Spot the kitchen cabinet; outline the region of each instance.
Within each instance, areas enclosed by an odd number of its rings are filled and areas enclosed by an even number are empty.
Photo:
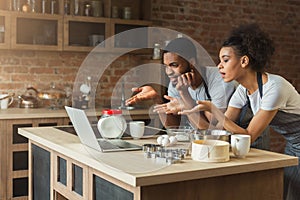
[[[40,152],[38,148],[35,148],[36,161],[33,164],[29,158],[32,149],[28,149],[28,139],[18,134],[18,129],[26,127],[37,127],[71,125],[70,121],[64,109],[54,110],[50,110],[46,108],[27,109],[21,108],[11,108],[4,110],[0,110],[0,192],[0,200],[27,200],[29,192],[28,191],[30,180],[28,167],[32,164],[40,171],[35,171],[38,177],[46,172],[48,169],[46,164],[40,162],[40,157],[44,158],[48,154],[43,151]],[[68,164],[71,163],[65,156],[61,155],[56,159],[60,159],[59,164],[61,171],[59,175],[61,183],[67,184],[66,175],[63,174],[64,166],[67,166],[72,169],[73,167],[77,178],[81,174],[85,174],[85,167],[81,164],[73,161],[73,165]],[[147,122],[151,118],[147,109],[143,110],[124,110],[124,117],[128,120],[143,120]],[[44,179],[34,181],[37,187],[42,187],[37,191],[43,191],[48,180],[45,175]],[[81,189],[80,183],[76,182],[74,187],[76,192],[83,195],[86,189]],[[160,123],[159,119],[155,114],[155,119],[154,126],[159,127]],[[99,118],[102,108],[99,108],[96,113]],[[47,192],[39,193],[35,195],[45,195]],[[50,159],[54,160],[51,156]]]
[[[96,45],[105,40],[110,35],[110,31],[109,27],[110,19],[106,18],[85,17],[81,16],[64,16],[64,44],[63,49],[70,51],[91,51],[94,47]],[[98,39],[94,44],[92,43],[93,37],[101,37],[101,40]],[[103,49],[108,46],[103,45]]]
[[[5,25],[5,42],[0,42],[0,48],[11,49],[47,50],[56,51],[84,51],[89,52],[100,42],[123,31],[141,27],[146,27],[151,25],[150,18],[151,4],[151,0],[128,0],[124,1],[106,0],[103,1],[103,15],[97,17],[89,16],[75,15],[74,10],[74,1],[69,1],[68,8],[71,11],[66,13],[66,4],[62,1],[56,1],[57,8],[53,14],[48,13],[50,1],[46,1],[46,13],[41,13],[41,6],[42,0],[35,0],[36,7],[35,12],[22,12],[12,11],[14,7],[7,2],[0,4],[0,35],[1,33],[1,26]],[[130,48],[134,47],[124,41],[114,41],[103,46],[103,51],[111,51],[111,47]],[[126,7],[130,7],[130,19],[122,19],[122,10]],[[112,7],[117,8],[119,14],[116,18],[112,18]],[[90,1],[84,1],[78,0],[81,7],[87,2],[93,3]],[[144,44],[148,41],[142,41]],[[21,4],[26,3],[22,1]]]
[[[11,18],[10,17],[10,13],[7,11],[1,11],[0,9],[0,49],[9,49],[10,47],[10,34],[11,32],[10,27],[11,29],[10,22]]]
[[[245,159],[234,158],[231,152],[230,162],[218,163],[209,163],[194,161],[188,156],[182,162],[170,165],[162,165],[149,158],[145,158],[142,151],[135,151],[102,153],[82,145],[77,136],[51,127],[20,128],[18,133],[29,139],[29,147],[32,151],[29,155],[29,162],[30,180],[42,180],[45,176],[36,173],[35,163],[40,162],[47,178],[46,182],[51,184],[42,188],[36,187],[33,181],[30,181],[29,198],[35,200],[35,192],[45,192],[45,199],[62,200],[119,199],[142,200],[155,199],[159,200],[172,199],[205,199],[209,200],[218,199],[234,200],[241,199],[262,199],[267,200],[282,199],[283,193],[283,167],[298,165],[298,158],[282,154],[255,149],[251,149],[249,153]],[[156,138],[151,139],[133,140],[129,141],[137,144],[154,143]],[[36,154],[40,155],[37,160]]]
[[[27,199],[28,193],[28,139],[18,134],[18,128],[25,127],[32,127],[53,126],[64,125],[69,123],[67,116],[62,118],[58,117],[56,118],[18,119],[4,120],[0,120],[0,124],[1,132],[0,136],[1,144],[1,167],[0,165],[1,171],[0,199]]]
[[[63,23],[63,17],[59,15],[41,14],[29,13],[13,12],[11,15],[11,48],[14,49],[44,50],[54,50],[58,51],[62,50],[62,44],[63,26],[62,21]]]

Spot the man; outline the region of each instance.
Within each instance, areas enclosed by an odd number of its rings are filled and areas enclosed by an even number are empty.
[[[126,101],[127,106],[144,100],[153,99],[157,105],[154,107],[154,111],[158,112],[161,120],[164,126],[186,125],[186,123],[190,124],[200,129],[207,129],[212,121],[211,113],[205,112],[194,113],[188,116],[188,121],[184,118],[187,116],[177,115],[178,112],[184,109],[189,109],[196,105],[196,100],[210,100],[216,104],[219,109],[226,110],[229,99],[234,90],[234,83],[224,83],[218,71],[218,67],[199,67],[197,64],[197,51],[195,46],[188,38],[178,38],[171,41],[165,48],[163,54],[163,63],[165,67],[165,71],[170,80],[168,88],[168,95],[164,95],[165,100],[166,99],[170,101],[164,104],[164,100],[152,86],[143,86],[138,88],[134,88],[133,91],[137,93]]]

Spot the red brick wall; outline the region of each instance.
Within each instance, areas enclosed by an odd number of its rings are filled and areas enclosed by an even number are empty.
[[[279,0],[234,0],[230,1],[218,0],[170,0],[166,1],[152,0],[152,19],[157,26],[161,26],[166,28],[173,29],[188,35],[200,43],[209,53],[216,63],[218,62],[218,52],[223,41],[228,33],[233,27],[243,23],[257,22],[263,29],[269,33],[275,44],[276,50],[271,66],[268,66],[267,71],[271,73],[275,73],[281,75],[291,82],[296,88],[299,93],[300,89],[300,72],[299,68],[300,62],[300,28],[299,30],[300,18],[299,12],[300,6],[300,1],[296,0],[283,1]],[[282,137],[275,132],[271,130],[271,148],[273,151],[282,152],[284,147],[284,141]]]
[[[299,13],[300,7],[300,1],[296,0],[233,0],[229,1],[217,0],[152,0],[152,19],[155,25],[176,30],[188,35],[198,41],[208,52],[217,63],[218,52],[222,42],[231,28],[242,23],[257,22],[263,29],[267,31],[274,40],[276,47],[276,52],[273,58],[272,65],[268,68],[268,72],[280,74],[287,79],[300,91],[300,50],[299,32],[300,17]],[[72,84],[75,79],[77,71],[82,62],[86,58],[87,53],[65,52],[23,51],[14,51],[0,50],[0,92],[5,92],[9,91],[18,94],[23,94],[27,86],[31,85],[40,90],[48,88],[51,82],[55,82],[57,86],[62,88],[67,84]],[[124,56],[113,63],[112,67],[105,73],[100,81],[100,85],[101,91],[98,97],[98,103],[106,105],[110,103],[109,98],[111,94],[113,85],[118,81],[120,75],[126,72],[131,67],[139,63],[139,59],[133,56]],[[276,151],[282,151],[283,140],[274,133],[272,139],[272,149]]]
[[[281,0],[233,0],[229,1],[217,0],[170,0],[166,1],[152,0],[152,19],[157,26],[173,29],[188,35],[200,43],[209,53],[216,62],[218,61],[218,52],[224,38],[233,27],[243,23],[255,22],[259,24],[263,29],[269,33],[276,46],[276,52],[273,58],[272,66],[269,66],[268,71],[272,73],[280,74],[287,79],[300,91],[300,72],[299,68],[300,60],[300,53],[299,49],[300,45],[300,28],[299,30],[300,18],[299,12],[300,6],[300,1],[296,0],[283,1]]]

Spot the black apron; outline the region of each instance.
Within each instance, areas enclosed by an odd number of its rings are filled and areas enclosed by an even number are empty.
[[[247,94],[247,89],[246,91],[247,103],[242,107],[240,116],[238,121],[237,124],[243,128],[247,128],[249,124],[253,117],[253,112],[252,112],[249,98]],[[270,150],[270,136],[269,125],[262,133],[251,145],[251,147],[260,149],[269,150]],[[257,80],[260,96],[261,99],[263,95],[263,89],[262,76],[261,72],[257,72]]]

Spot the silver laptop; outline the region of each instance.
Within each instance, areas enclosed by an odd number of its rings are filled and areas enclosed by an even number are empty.
[[[86,145],[96,150],[104,152],[122,151],[135,150],[141,150],[142,148],[141,146],[130,143],[121,139],[109,139],[109,140],[101,138],[96,138],[96,136],[84,110],[79,109],[66,106],[65,107],[65,108],[70,119],[79,138],[82,144]]]

